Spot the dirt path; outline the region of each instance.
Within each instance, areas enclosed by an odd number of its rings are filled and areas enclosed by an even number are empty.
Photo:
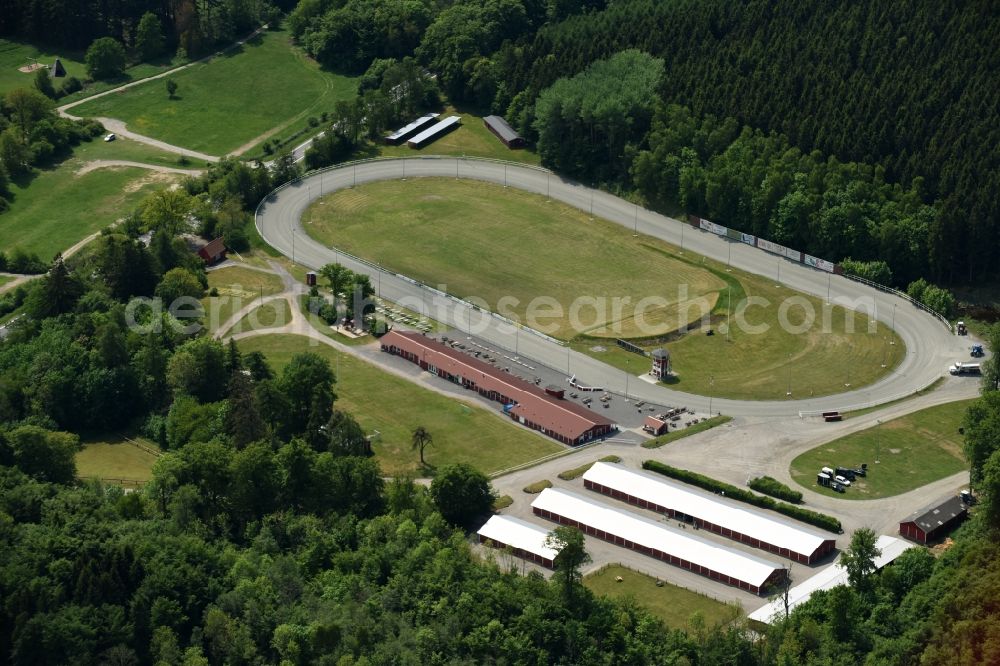
[[[13,280],[2,285],[0,285],[0,294],[2,294],[15,289],[19,286],[39,276],[33,275],[27,275],[7,273],[0,273],[1,275],[15,278]]]
[[[81,168],[77,170],[75,175],[79,176],[101,168],[126,167],[133,167],[146,169],[162,173],[166,173],[195,176],[200,175],[205,171],[201,169],[189,169],[144,163],[126,160],[92,160],[83,164]]]
[[[237,48],[267,29],[266,25],[259,28],[246,37],[213,54],[155,75],[131,82],[115,88],[60,106],[57,110],[60,115],[69,118],[77,120],[81,118],[69,113],[70,109],[90,101],[109,95],[155,80],[170,76],[190,67],[205,63],[227,51]],[[108,118],[100,117],[96,119],[103,124],[107,130],[139,142],[154,146],[167,151],[210,162],[216,162],[221,158],[163,142],[128,130],[125,123],[119,120]]]
[[[171,144],[143,135],[128,130],[125,122],[112,118],[98,117],[96,118],[108,131],[129,139],[170,152],[206,162],[218,162],[221,158]]]

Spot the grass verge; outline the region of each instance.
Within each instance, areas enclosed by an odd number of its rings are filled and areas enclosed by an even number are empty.
[[[711,598],[632,570],[619,564],[610,564],[584,577],[583,584],[596,595],[617,599],[630,597],[662,620],[670,629],[684,629],[695,628],[699,625],[710,627],[728,624],[742,614],[738,606],[723,603]],[[701,619],[693,620],[696,615]]]
[[[689,436],[697,434],[726,423],[732,420],[732,417],[725,415],[718,415],[707,419],[698,423],[678,431],[671,432],[655,438],[642,442],[642,448],[655,449],[667,444]]]
[[[927,408],[823,444],[796,457],[791,464],[791,476],[798,484],[815,492],[852,500],[876,499],[905,493],[968,468],[962,449],[963,439],[959,432],[966,407],[974,400],[966,400]],[[822,467],[856,467],[865,462],[869,463],[867,477],[857,478],[843,495],[816,484],[816,477]]]
[[[882,410],[890,406],[905,402],[914,398],[930,394],[942,385],[947,380],[943,376],[938,378],[925,388],[898,399],[872,407],[852,411],[844,412],[841,417],[845,420],[861,416],[878,411]]]
[[[397,475],[421,470],[417,453],[411,450],[411,432],[419,425],[426,427],[433,436],[433,442],[425,452],[428,463],[435,466],[461,462],[470,464],[486,473],[530,461],[561,450],[561,446],[532,431],[517,427],[511,422],[480,407],[424,388],[415,383],[384,371],[355,357],[340,353],[326,345],[302,336],[290,335],[264,335],[240,341],[241,351],[262,351],[279,373],[294,354],[308,351],[324,357],[336,371],[338,379],[335,389],[338,399],[334,407],[347,411],[358,421],[367,433],[380,433],[372,447],[385,475]]]
[[[621,462],[621,457],[614,455],[610,455],[601,458],[597,461],[583,465],[579,467],[564,471],[558,474],[558,478],[565,480],[573,480],[583,475],[597,462],[617,463]]]
[[[528,485],[523,488],[523,492],[530,494],[537,494],[543,491],[544,489],[552,487],[552,482],[547,479],[542,480]]]
[[[497,498],[494,502],[492,507],[494,511],[499,511],[508,507],[512,505],[514,501],[510,495],[504,495]]]

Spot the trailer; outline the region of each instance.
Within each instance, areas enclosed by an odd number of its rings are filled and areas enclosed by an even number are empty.
[[[981,372],[981,363],[971,363],[957,362],[948,368],[951,375],[979,375]]]

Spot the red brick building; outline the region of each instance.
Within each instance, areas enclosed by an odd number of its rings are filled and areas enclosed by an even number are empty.
[[[478,393],[505,406],[505,410],[513,420],[566,444],[579,445],[609,434],[617,428],[612,421],[580,405],[558,398],[535,386],[483,361],[468,355],[434,339],[415,332],[390,331],[380,339],[381,349],[415,363],[423,369]]]

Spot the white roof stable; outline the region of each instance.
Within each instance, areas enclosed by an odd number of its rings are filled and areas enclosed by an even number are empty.
[[[599,462],[591,467],[584,475],[584,479],[664,507],[669,508],[772,545],[809,557],[831,537],[787,523],[759,512],[734,506],[705,493],[689,489],[680,484],[672,483],[647,472],[630,470],[619,465]]]
[[[836,563],[822,570],[789,590],[789,610],[808,600],[816,590],[828,590],[836,586],[849,584],[847,572],[840,564]],[[875,561],[876,568],[881,569],[896,559],[906,550],[914,546],[906,541],[890,536],[883,535],[878,537],[876,546],[882,553]],[[761,607],[749,615],[749,619],[768,624],[776,617],[781,617],[784,612],[784,601],[779,598]]]
[[[550,531],[514,517],[503,515],[496,515],[491,517],[478,532],[480,536],[501,544],[532,553],[548,560],[554,560],[558,554],[558,550],[546,546],[545,541]]]
[[[432,121],[440,115],[436,113],[430,113],[419,118],[394,132],[385,138],[389,141],[394,141],[402,139],[410,133]]]
[[[562,489],[546,488],[533,503],[531,507],[541,509],[648,548],[660,551],[753,586],[761,587],[774,572],[783,569],[780,565],[716,543],[630,512],[621,510]]]
[[[461,117],[456,115],[442,120],[408,140],[409,144],[419,145],[433,138],[440,133],[454,125],[461,123]]]

